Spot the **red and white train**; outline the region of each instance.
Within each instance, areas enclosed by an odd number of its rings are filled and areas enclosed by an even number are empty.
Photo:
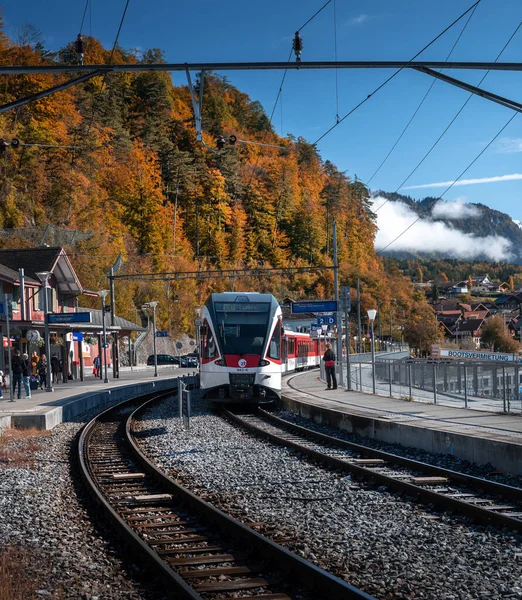
[[[200,341],[200,383],[203,396],[218,402],[264,403],[271,402],[281,397],[281,375],[285,373],[316,367],[320,364],[320,350],[318,341],[307,334],[283,330],[282,311],[276,299],[270,294],[235,292],[211,294],[201,311]]]

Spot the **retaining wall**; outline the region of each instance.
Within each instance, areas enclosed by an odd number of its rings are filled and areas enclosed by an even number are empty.
[[[459,432],[451,432],[381,419],[367,416],[350,414],[305,403],[284,396],[281,400],[283,407],[305,418],[352,433],[389,443],[397,443],[407,447],[418,448],[433,453],[447,454],[482,465],[489,464],[496,469],[522,475],[522,444],[488,438],[486,431],[483,437],[474,436]]]

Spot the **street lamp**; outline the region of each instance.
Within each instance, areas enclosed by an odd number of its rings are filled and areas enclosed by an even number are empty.
[[[45,347],[47,362],[46,392],[52,392],[53,390],[51,382],[50,357],[50,338],[48,314],[48,295],[47,290],[48,282],[51,272],[46,271],[35,273],[42,283],[44,291],[44,325]]]
[[[372,378],[373,394],[376,394],[376,387],[375,364],[375,358],[374,335],[374,323],[377,312],[375,309],[368,309],[367,314],[371,324],[371,345],[372,367]]]
[[[108,375],[106,347],[107,347],[106,327],[105,320],[105,299],[109,292],[109,290],[103,289],[95,293],[101,298],[102,308],[102,315],[103,337],[103,345],[104,379],[104,383],[109,383]]]
[[[158,304],[157,300],[152,302],[149,302],[142,305],[142,310],[152,309],[153,334],[153,343],[154,361],[154,365],[155,369],[154,376],[158,377],[157,361],[156,338],[156,328],[155,311]]]

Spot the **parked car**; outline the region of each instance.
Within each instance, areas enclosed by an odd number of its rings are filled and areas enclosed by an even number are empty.
[[[179,357],[174,356],[166,354],[157,354],[157,364],[160,365],[183,366],[180,364]],[[147,359],[147,365],[155,365],[154,355],[150,355]]]
[[[184,361],[187,368],[198,368],[199,366],[199,361],[197,356],[190,354],[182,356],[179,358]]]
[[[157,365],[167,365],[178,366],[182,368],[199,368],[199,363],[197,357],[186,355],[188,356],[176,356],[165,354],[157,354]],[[154,355],[150,355],[147,360],[147,365],[154,365]]]

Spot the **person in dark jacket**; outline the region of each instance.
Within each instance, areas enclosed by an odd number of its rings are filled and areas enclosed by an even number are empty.
[[[326,343],[326,350],[323,356],[323,361],[325,362],[325,366],[327,382],[327,389],[337,389],[337,383],[335,369],[335,355],[333,351],[330,343]]]
[[[40,389],[47,389],[48,366],[46,354],[42,354],[38,363],[37,367],[40,380]]]
[[[11,360],[13,395],[14,396],[18,387],[18,393],[17,398],[21,400],[22,394],[22,379],[24,367],[24,362],[20,355],[20,352],[17,348],[14,352],[14,355]]]
[[[51,358],[52,383],[58,383],[61,369],[60,368],[60,360],[57,356],[56,354],[53,354]]]

